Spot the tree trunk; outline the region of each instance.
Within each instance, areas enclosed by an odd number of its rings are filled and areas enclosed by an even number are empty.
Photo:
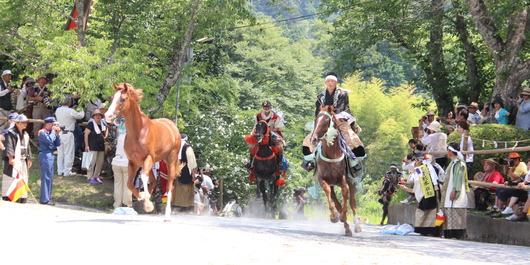
[[[149,112],[151,117],[158,112],[167,98],[170,90],[177,82],[181,75],[184,64],[186,60],[186,52],[191,42],[193,34],[195,27],[195,19],[197,14],[199,10],[199,6],[202,0],[196,0],[192,7],[190,11],[190,19],[184,42],[182,45],[179,43],[175,43],[171,56],[171,64],[169,65],[167,74],[162,86],[159,91],[155,98],[158,104],[158,108],[151,108]]]
[[[464,103],[478,102],[480,94],[482,89],[479,80],[477,62],[475,56],[475,48],[469,36],[469,34],[465,20],[465,14],[463,14],[461,6],[459,1],[453,1],[453,5],[457,11],[455,25],[457,31],[461,42],[465,51],[465,54],[467,73],[469,81],[469,93],[467,99],[463,99]]]
[[[510,102],[509,97],[516,98],[521,88],[522,82],[530,77],[530,60],[522,62],[521,51],[526,44],[526,39],[525,32],[529,30],[529,19],[528,10],[524,9],[514,10],[513,14],[506,19],[509,26],[506,35],[506,42],[501,38],[502,34],[493,21],[483,0],[469,0],[467,3],[469,10],[475,24],[494,60],[496,76],[494,89],[492,95],[492,99],[501,99],[507,106]]]
[[[438,109],[439,116],[445,116],[448,112],[453,110],[453,103],[452,96],[449,91],[450,84],[447,71],[445,67],[443,47],[443,17],[444,13],[443,6],[444,0],[435,0],[431,2],[430,18],[431,16],[430,27],[430,40],[427,44],[428,56],[426,59],[428,60],[428,65],[426,68],[427,81],[431,87]]]

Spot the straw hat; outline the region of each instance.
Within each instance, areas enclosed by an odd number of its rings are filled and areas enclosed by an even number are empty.
[[[429,110],[428,112],[427,110],[426,116],[434,116],[435,114],[433,110]]]
[[[99,109],[96,109],[92,115],[90,116],[92,117],[97,114],[99,114],[102,118],[103,116],[103,115]]]
[[[498,162],[491,158],[487,158],[489,159],[484,159],[479,162],[483,165],[486,163],[490,163],[494,164],[496,169],[500,168],[500,164]]]
[[[440,130],[440,123],[436,121],[433,121],[428,127],[427,125],[427,129],[437,132],[441,131]]]
[[[521,93],[521,95],[530,95],[530,87],[525,87]]]

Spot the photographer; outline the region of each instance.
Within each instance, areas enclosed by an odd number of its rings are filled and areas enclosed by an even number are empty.
[[[57,157],[58,175],[70,176],[74,176],[77,174],[71,171],[72,169],[75,156],[75,138],[74,133],[77,120],[83,118],[85,114],[84,110],[76,111],[73,105],[73,100],[69,94],[65,94],[60,106],[56,111],[55,115],[59,124],[62,129],[60,136],[62,144],[59,147],[57,151]]]
[[[47,77],[44,75],[40,75],[37,80],[37,85],[32,88],[34,89],[28,90],[28,101],[34,102],[33,103],[32,119],[44,119],[47,117],[51,116],[50,110],[49,110],[44,101],[51,95],[51,93],[46,86],[48,81]],[[42,128],[42,124],[37,123],[33,125],[33,134],[36,135],[38,131]]]
[[[294,189],[294,203],[295,201],[294,219],[303,220],[305,219],[304,212],[304,206],[307,202],[307,198],[304,195],[306,191],[304,187],[300,187],[299,189]]]
[[[0,117],[4,117],[7,118],[11,112],[13,106],[11,100],[11,93],[15,90],[15,86],[9,85],[12,77],[12,72],[9,70],[4,70],[2,73],[2,79],[0,82]],[[3,131],[6,126],[8,125],[7,121],[0,121],[1,125],[0,126],[0,131]]]
[[[426,147],[426,152],[445,152],[447,144],[447,135],[441,131],[440,126],[441,128],[440,122],[434,121],[427,127],[427,131],[421,141]],[[445,167],[447,160],[447,155],[441,154],[437,154],[432,156],[440,166]]]
[[[202,214],[203,210],[206,205],[207,209],[210,204],[210,196],[213,189],[214,185],[210,177],[210,171],[205,168],[199,168],[199,173],[196,177],[195,188],[196,186],[196,196],[195,200],[200,202],[199,205],[199,209],[198,214]],[[199,198],[196,197],[199,196]]]
[[[39,160],[41,171],[41,188],[40,203],[52,206],[56,204],[50,201],[51,197],[52,188],[54,172],[54,152],[61,143],[61,140],[59,136],[61,130],[53,117],[48,117],[44,119],[45,125],[38,133],[39,146],[40,150],[39,155]]]
[[[491,214],[492,217],[500,217],[504,214],[514,214],[512,207],[517,201],[517,200],[524,201],[526,200],[527,193],[523,190],[508,188],[498,188],[496,191],[496,200],[494,208],[485,214]],[[521,159],[518,153],[510,153],[507,158],[500,161],[503,166],[503,171],[506,175],[510,177],[510,181],[505,182],[505,185],[510,186],[516,186],[523,181],[523,177],[528,173],[525,163],[521,163]],[[506,203],[511,197],[515,197],[519,199],[510,202],[510,204],[505,210],[501,212]]]

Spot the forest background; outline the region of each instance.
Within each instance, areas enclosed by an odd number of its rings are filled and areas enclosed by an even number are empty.
[[[480,0],[458,1],[432,1],[268,0],[246,1],[242,0],[192,1],[150,0],[0,0],[0,69],[11,69],[18,84],[24,75],[57,74],[52,88],[63,93],[77,93],[87,100],[104,99],[113,94],[112,84],[126,82],[144,91],[143,111],[151,117],[178,118],[177,124],[198,153],[199,167],[209,167],[215,176],[224,178],[224,200],[235,199],[244,204],[253,196],[255,188],[243,167],[248,158],[248,147],[242,137],[250,132],[262,101],[271,100],[274,110],[283,112],[286,123],[285,138],[287,145],[285,155],[290,165],[286,186],[281,191],[281,199],[288,205],[294,188],[314,186],[312,175],[299,168],[302,160],[301,144],[314,117],[315,96],[325,89],[323,78],[326,72],[335,71],[340,75],[340,86],[350,91],[351,109],[363,130],[360,135],[368,151],[362,190],[358,195],[361,215],[370,216],[380,214],[376,191],[391,162],[398,164],[409,151],[407,142],[412,136],[411,129],[428,109],[436,110],[439,116],[444,116],[458,103],[484,102],[499,98],[507,103],[509,97],[516,97],[530,74],[526,38],[529,18],[526,1],[496,1]],[[70,31],[65,28],[68,20],[76,22]],[[321,200],[311,200],[314,207],[322,205]]]

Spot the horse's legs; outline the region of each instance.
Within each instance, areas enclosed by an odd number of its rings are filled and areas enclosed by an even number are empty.
[[[153,160],[151,156],[149,154],[144,161],[144,165],[142,169],[141,176],[142,181],[144,186],[144,208],[147,213],[151,212],[154,210],[154,206],[152,202],[150,200],[150,194],[148,184],[149,176],[148,178],[149,173],[152,169],[153,164]]]
[[[265,186],[265,182],[264,180],[260,180],[259,185],[259,192],[261,193],[263,202],[265,209],[267,209],[267,196]],[[259,197],[259,194],[258,195]]]
[[[332,203],[331,196],[331,187],[323,180],[319,177],[319,182],[324,191],[326,195],[327,196],[329,209],[331,213],[330,217],[330,221],[333,223],[339,222],[338,221],[339,219],[335,211],[335,208]]]
[[[339,213],[342,212],[342,206],[338,200],[337,196],[336,195],[335,190],[332,186],[331,188],[331,198],[334,203],[336,209]]]
[[[129,189],[138,200],[142,199],[142,198],[139,192],[135,187],[134,182],[136,175],[137,170],[138,172],[138,167],[134,166],[131,162],[129,162],[128,167],[128,175],[127,186]]]
[[[342,210],[341,212],[340,221],[344,223],[345,235],[348,236],[352,236],[352,232],[349,225],[347,221],[348,202],[349,190],[348,185],[345,180],[344,180],[341,186],[341,190],[343,198]],[[344,176],[345,179],[348,176]]]
[[[356,187],[354,184],[348,182],[348,184],[350,195],[350,207],[352,211],[354,224],[354,231],[357,233],[362,231],[358,217],[356,217],[356,201],[355,197]]]
[[[276,216],[276,208],[277,210],[276,204],[276,200],[277,186],[275,185],[275,181],[276,179],[274,176],[269,183],[269,203],[271,211],[271,216],[274,220]]]
[[[382,220],[380,224],[383,225],[384,225],[384,222],[388,214],[389,203],[388,201],[383,201],[383,208],[382,206],[383,213]],[[383,198],[383,200],[387,199],[385,198]]]

